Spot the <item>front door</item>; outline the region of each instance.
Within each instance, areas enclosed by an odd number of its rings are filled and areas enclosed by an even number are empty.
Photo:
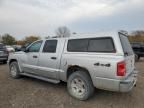
[[[23,63],[24,72],[30,73],[33,74],[37,74],[37,66],[39,58],[39,52],[41,47],[42,41],[38,41],[34,43],[27,49],[27,50],[25,54],[26,58],[25,56],[26,60],[25,61],[24,59],[25,63]]]

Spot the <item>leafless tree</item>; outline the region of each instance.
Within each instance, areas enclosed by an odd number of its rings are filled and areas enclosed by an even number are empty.
[[[69,29],[65,26],[61,26],[63,27],[58,27],[58,29],[56,31],[56,35],[59,37],[70,37],[71,34]]]

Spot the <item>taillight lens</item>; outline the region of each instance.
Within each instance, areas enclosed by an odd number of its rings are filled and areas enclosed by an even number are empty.
[[[117,76],[125,76],[126,72],[126,68],[125,63],[123,60],[122,62],[118,62],[117,65]]]

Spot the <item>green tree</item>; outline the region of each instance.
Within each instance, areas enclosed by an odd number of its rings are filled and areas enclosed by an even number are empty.
[[[139,31],[135,31],[131,33],[128,37],[131,43],[132,42],[144,42],[144,31],[140,30]]]
[[[27,36],[27,38],[26,36],[24,40],[25,42],[26,43],[31,43],[35,41],[40,39],[40,37],[38,36]]]
[[[7,45],[14,45],[16,43],[16,39],[12,36],[9,34],[4,34],[2,37],[2,42]]]
[[[2,36],[0,34],[0,42],[2,42]]]

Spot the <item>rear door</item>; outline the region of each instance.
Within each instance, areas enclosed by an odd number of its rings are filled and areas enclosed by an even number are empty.
[[[120,38],[123,50],[125,56],[126,68],[126,74],[129,75],[132,71],[133,73],[133,71],[135,67],[134,65],[135,61],[134,56],[135,58],[134,53],[127,37],[127,36],[121,33],[119,33]]]
[[[21,58],[21,59],[23,66],[25,72],[33,74],[37,74],[38,73],[37,70],[37,66],[39,58],[40,49],[42,44],[42,41],[36,41],[38,42],[34,42],[27,50],[27,52],[25,52],[25,56]]]
[[[61,71],[59,70],[60,64],[61,56],[63,49],[64,43],[64,39],[53,39],[49,40],[46,40],[42,51],[40,54],[38,65],[39,69],[39,74],[45,77],[54,79],[58,79],[58,73]]]

